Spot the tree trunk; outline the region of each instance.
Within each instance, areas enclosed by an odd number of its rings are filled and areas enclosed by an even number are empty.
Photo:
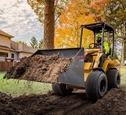
[[[53,49],[54,47],[54,0],[45,0],[45,4],[44,17],[45,18],[44,21],[44,49]]]

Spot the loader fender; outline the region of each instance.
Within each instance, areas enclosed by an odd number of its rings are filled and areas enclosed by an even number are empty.
[[[98,71],[96,70],[101,71],[105,73],[105,71],[100,67],[96,68],[91,69],[94,71]]]

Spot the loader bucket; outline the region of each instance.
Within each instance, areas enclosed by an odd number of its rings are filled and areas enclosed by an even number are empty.
[[[35,52],[32,56],[40,54],[40,55],[44,55],[49,56],[49,55],[58,54],[60,58],[72,58],[72,61],[69,66],[67,70],[59,75],[58,80],[57,78],[57,83],[61,84],[59,83],[70,85],[81,87],[84,87],[84,49],[82,48],[67,48],[65,49],[59,49],[43,50],[39,50]],[[46,83],[46,80],[45,81]]]

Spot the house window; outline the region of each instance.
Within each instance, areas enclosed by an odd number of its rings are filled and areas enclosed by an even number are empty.
[[[11,58],[14,58],[14,54],[11,54]]]
[[[0,57],[8,57],[8,53],[6,52],[0,52]]]

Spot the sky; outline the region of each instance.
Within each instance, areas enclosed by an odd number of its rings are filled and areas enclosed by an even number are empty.
[[[30,5],[27,4],[27,0],[0,0],[0,30],[1,30],[9,34],[14,36],[15,37],[11,39],[14,41],[22,41],[28,44],[28,46],[30,42],[32,37],[35,36],[38,41],[42,39],[43,37],[43,28],[42,24],[38,21],[37,17],[33,10],[31,9]]]

